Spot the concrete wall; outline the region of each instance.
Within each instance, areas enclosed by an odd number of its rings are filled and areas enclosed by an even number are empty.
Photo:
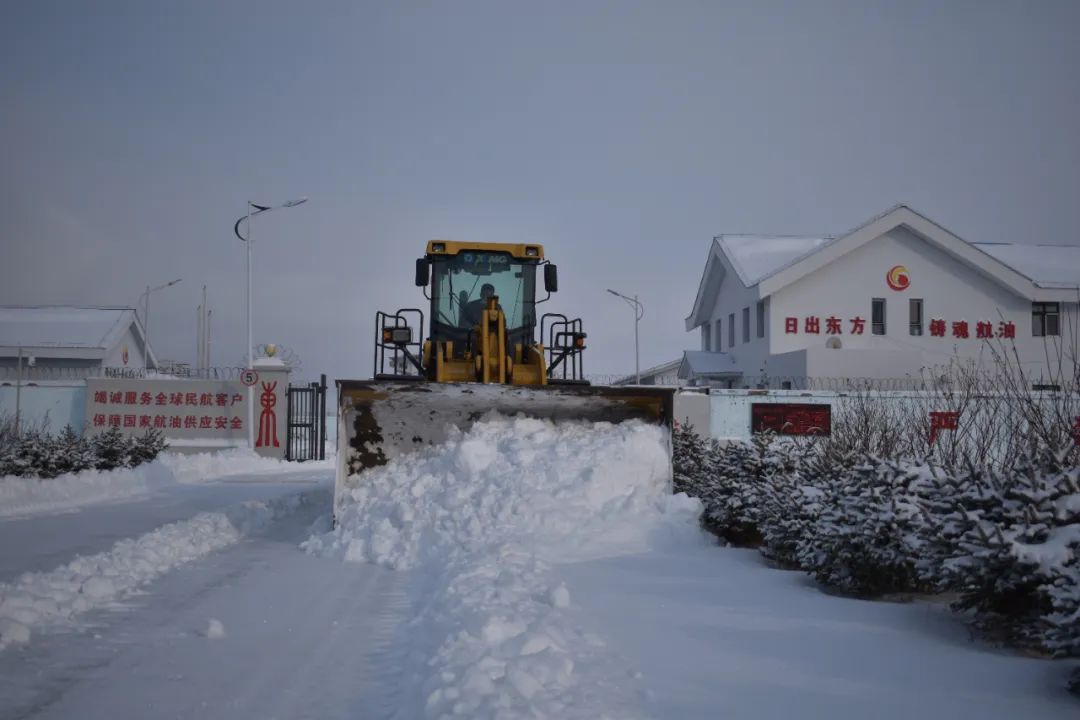
[[[47,422],[49,431],[55,433],[70,425],[77,433],[82,434],[85,425],[86,409],[86,390],[85,383],[80,381],[66,383],[60,382],[37,383],[30,385],[24,384],[21,389],[20,410],[21,421],[24,427],[37,427]],[[5,383],[0,386],[0,416],[13,418],[16,408],[16,388],[14,383]]]

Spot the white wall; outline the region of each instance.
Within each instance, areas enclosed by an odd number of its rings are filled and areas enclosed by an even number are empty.
[[[1027,372],[1045,367],[1044,338],[1032,338],[1031,303],[906,230],[898,228],[839,258],[833,263],[776,292],[771,298],[768,328],[772,353],[779,354],[811,348],[824,350],[829,335],[825,333],[826,318],[834,314],[842,320],[843,333],[838,336],[844,349],[831,354],[816,351],[808,355],[807,374],[823,376],[899,377],[908,372],[917,373],[920,367],[944,364],[956,356],[988,359],[985,340],[976,339],[976,321],[990,321],[996,330],[1001,319],[1015,323],[1016,343]],[[886,335],[872,335],[871,298],[886,299]],[[911,298],[923,298],[923,336],[909,335],[909,302]],[[906,266],[911,283],[905,291],[893,291],[886,283],[886,273],[896,265]],[[1075,303],[1063,308],[1062,339],[1067,347],[1077,348],[1077,338],[1063,312],[1077,313]],[[930,319],[946,319],[946,337],[931,337],[929,330]],[[822,334],[812,335],[804,333],[806,316],[818,316]],[[967,320],[970,338],[953,338],[952,322]],[[858,316],[866,320],[863,335],[851,335],[851,319]],[[785,334],[785,317],[798,317],[799,334]],[[736,359],[747,374],[757,374],[755,368]],[[843,352],[848,349],[877,351],[869,354]]]
[[[103,365],[109,367],[144,368],[144,354],[142,342],[138,340],[130,325],[115,346],[107,349]],[[123,349],[126,345],[128,352],[128,359],[126,364],[123,360]]]
[[[720,261],[724,271],[716,301],[708,316],[713,335],[715,336],[715,321],[720,319],[722,328],[721,341],[718,347],[714,336],[712,350],[725,352],[731,356],[738,367],[742,369],[746,375],[761,375],[765,370],[765,361],[768,355],[769,303],[766,300],[766,338],[758,338],[756,321],[757,287],[746,288],[725,257],[721,256]],[[749,307],[750,342],[743,342],[743,309]],[[735,326],[735,345],[729,344],[730,314],[734,314]]]

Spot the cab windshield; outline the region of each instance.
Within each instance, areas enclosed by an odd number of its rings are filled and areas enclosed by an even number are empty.
[[[535,263],[516,260],[507,253],[481,251],[460,252],[457,256],[433,259],[432,307],[436,324],[461,329],[470,329],[479,323],[486,298],[491,295],[497,296],[499,306],[504,312],[508,331],[534,326],[534,307]]]

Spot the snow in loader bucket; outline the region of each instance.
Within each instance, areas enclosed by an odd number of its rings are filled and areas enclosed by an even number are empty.
[[[359,484],[358,475],[367,468],[384,465],[395,457],[446,442],[451,426],[465,431],[478,420],[491,413],[507,416],[519,415],[559,421],[623,422],[634,418],[671,427],[675,389],[655,387],[613,387],[582,385],[553,385],[529,387],[471,383],[446,383],[338,380],[338,446],[335,511],[343,494]]]

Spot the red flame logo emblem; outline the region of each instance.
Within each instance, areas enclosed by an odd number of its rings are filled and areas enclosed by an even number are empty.
[[[889,287],[895,291],[902,291],[908,288],[910,281],[908,271],[904,265],[896,265],[890,269],[886,275],[886,281]]]

